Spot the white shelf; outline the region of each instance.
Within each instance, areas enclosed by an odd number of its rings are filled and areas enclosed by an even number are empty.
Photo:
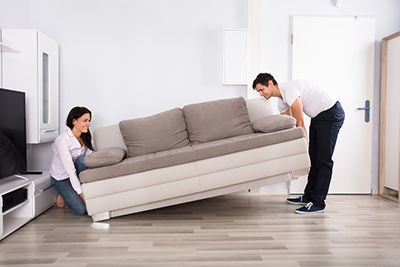
[[[0,240],[7,236],[18,229],[38,215],[54,205],[57,194],[48,172],[44,172],[39,175],[16,175],[0,180]],[[2,196],[21,188],[27,188],[27,199],[23,202],[13,207],[2,213],[3,201]]]
[[[28,198],[27,200],[26,200],[23,202],[4,212],[2,215],[5,216],[8,214],[9,214],[18,209],[21,207],[22,207],[31,202]]]
[[[16,175],[15,175],[0,180],[0,195],[4,195],[8,193],[17,189],[22,188],[29,185],[32,182],[24,178],[22,178]]]
[[[28,222],[33,218],[29,217],[18,217],[6,216],[4,217],[3,218],[3,234],[1,237],[1,239],[7,236],[22,226]]]

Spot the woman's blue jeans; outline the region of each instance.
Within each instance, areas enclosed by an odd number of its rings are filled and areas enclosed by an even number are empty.
[[[53,184],[59,194],[64,200],[68,208],[77,215],[81,215],[86,213],[86,205],[82,199],[73,188],[69,178],[62,180],[57,180],[52,177]],[[81,155],[76,159],[74,163],[76,172],[79,179],[79,173],[87,169],[87,167],[84,162],[85,155]]]

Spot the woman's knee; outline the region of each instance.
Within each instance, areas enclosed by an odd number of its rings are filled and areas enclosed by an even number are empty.
[[[70,208],[76,215],[82,215],[86,213],[87,212],[86,205],[84,204],[78,204],[80,205],[76,205],[72,208],[74,209]]]

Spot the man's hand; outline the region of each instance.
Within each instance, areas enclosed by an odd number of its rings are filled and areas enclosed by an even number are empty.
[[[296,126],[298,127],[302,127],[304,131],[305,135],[306,136],[304,136],[308,144],[308,138],[307,131],[304,124],[304,119],[302,101],[300,97],[298,97],[293,103],[291,107],[290,107],[292,115],[296,120]]]

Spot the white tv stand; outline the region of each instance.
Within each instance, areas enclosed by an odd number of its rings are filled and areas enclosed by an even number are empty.
[[[44,172],[39,175],[14,175],[0,180],[0,240],[7,236],[55,204],[57,193],[52,183],[50,176],[48,172]],[[21,188],[27,188],[27,199],[23,202],[7,210],[3,214],[3,195],[14,191]]]

